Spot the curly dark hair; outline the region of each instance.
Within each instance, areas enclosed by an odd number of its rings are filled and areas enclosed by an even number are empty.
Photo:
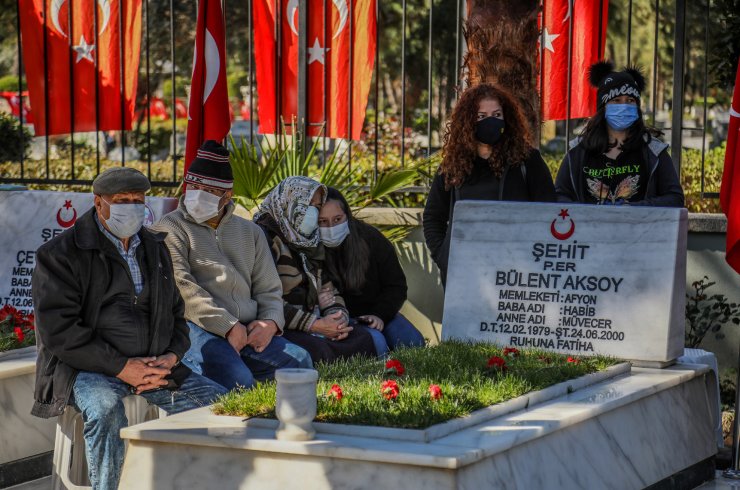
[[[522,164],[527,159],[532,148],[532,135],[522,109],[507,91],[493,84],[482,83],[468,89],[462,93],[446,125],[442,154],[443,158],[439,171],[443,176],[446,190],[461,185],[472,172],[479,142],[475,138],[475,128],[480,100],[486,99],[496,99],[502,107],[506,127],[500,142],[495,145],[488,161],[495,175],[500,177],[506,164],[517,166]]]

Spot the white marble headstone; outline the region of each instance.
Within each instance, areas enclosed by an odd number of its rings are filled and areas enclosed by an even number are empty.
[[[77,219],[93,206],[93,193],[56,192],[52,191],[0,191],[0,223],[3,231],[0,235],[0,306],[8,304],[26,313],[31,312],[33,308],[31,294],[31,277],[35,264],[35,251],[43,244],[55,236],[72,227]],[[149,225],[177,207],[177,200],[173,198],[147,197],[145,225]]]
[[[604,354],[626,359],[663,363],[678,358],[683,350],[686,261],[687,213],[683,208],[614,207],[568,204],[516,203],[476,201],[461,201],[455,207],[443,321],[442,338],[487,341],[507,346],[540,348],[558,352],[585,355]]]

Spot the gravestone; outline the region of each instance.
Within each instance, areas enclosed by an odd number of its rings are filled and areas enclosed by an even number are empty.
[[[572,204],[514,203],[479,201],[461,201],[455,207],[441,338],[485,341],[521,348],[538,348],[577,355],[606,355],[664,365],[683,355],[687,222],[687,210],[674,208],[614,207]]]
[[[57,192],[49,191],[0,191],[0,221],[3,231],[0,235],[0,305],[11,305],[25,313],[30,313],[33,308],[31,293],[31,277],[35,264],[35,252],[43,244],[73,226],[76,220],[93,206],[94,195],[90,193]],[[149,225],[177,207],[177,200],[173,198],[147,197],[145,225]]]

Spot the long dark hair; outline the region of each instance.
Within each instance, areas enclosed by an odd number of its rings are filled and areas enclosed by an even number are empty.
[[[581,134],[581,143],[587,152],[594,154],[602,154],[606,153],[613,148],[618,143],[609,141],[608,129],[605,114],[607,105],[603,105],[588,121]],[[648,136],[647,141],[649,142],[651,138],[658,137],[663,134],[658,130],[647,126],[644,121],[641,109],[638,107],[639,119],[627,130],[627,137],[620,148],[624,151],[630,151],[639,147],[645,143],[645,136]]]
[[[328,187],[327,202],[333,200],[338,202],[346,215],[350,233],[340,245],[334,248],[326,247],[325,264],[330,275],[341,292],[359,293],[364,285],[369,264],[370,249],[365,236],[371,226],[355,218],[348,203],[344,197],[336,188]]]

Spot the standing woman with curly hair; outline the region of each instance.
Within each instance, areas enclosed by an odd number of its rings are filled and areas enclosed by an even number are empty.
[[[443,286],[446,280],[452,218],[455,203],[460,200],[530,201],[548,202],[555,201],[554,187],[551,175],[538,150],[533,147],[532,136],[522,109],[506,90],[491,84],[480,84],[466,90],[461,96],[447,123],[443,149],[443,161],[432,183],[423,215],[423,223],[425,240],[440,271]]]

